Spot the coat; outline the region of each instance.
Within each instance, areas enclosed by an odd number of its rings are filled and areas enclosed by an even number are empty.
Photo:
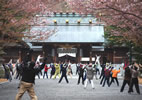
[[[116,78],[118,73],[120,72],[120,68],[119,70],[112,70],[112,77]]]
[[[86,68],[87,72],[87,79],[92,80],[94,76],[95,69],[92,67],[87,66]]]

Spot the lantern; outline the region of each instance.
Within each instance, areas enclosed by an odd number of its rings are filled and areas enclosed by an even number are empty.
[[[70,23],[69,22],[69,20],[66,20],[66,24]]]
[[[58,21],[54,20],[54,24],[57,24],[57,22]]]
[[[89,20],[89,24],[92,24],[92,20]]]
[[[77,23],[80,24],[81,20],[78,20]]]

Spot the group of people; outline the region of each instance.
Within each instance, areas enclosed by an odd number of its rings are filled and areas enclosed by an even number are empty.
[[[136,63],[132,63],[134,64],[130,65],[127,67],[125,69],[124,79],[123,82],[120,92],[123,92],[124,89],[126,84],[128,84],[129,87],[128,92],[129,93],[133,92],[133,86],[135,85],[136,90],[139,95],[140,93],[139,85],[138,76],[138,72],[140,65],[142,67],[139,63],[139,65]]]
[[[51,69],[50,78],[51,78],[55,79],[58,74],[59,79],[58,83],[62,83],[61,82],[64,77],[67,83],[69,83],[69,81],[67,75],[70,75],[72,78],[72,71],[71,64],[70,62],[54,63],[55,64],[51,63],[49,66],[46,64],[46,60],[48,59],[44,58],[40,57],[40,58],[34,62],[35,61],[32,61],[29,53],[27,53],[26,58],[21,62],[19,62],[19,59],[15,65],[15,67],[17,71],[17,73],[15,77],[16,79],[18,78],[20,79],[19,90],[16,96],[16,100],[20,100],[25,92],[26,91],[28,92],[32,100],[37,100],[37,96],[35,94],[33,86],[35,83],[35,76],[40,74],[43,68],[44,69],[44,73],[43,78],[44,78],[46,74],[47,79],[48,77],[48,69]],[[93,80],[95,75],[96,79],[98,79],[97,71],[101,72],[100,73],[100,78],[99,76],[100,82],[100,83],[104,88],[106,81],[109,88],[113,82],[114,84],[116,80],[117,86],[119,86],[119,82],[117,76],[120,71],[120,68],[118,69],[110,63],[107,63],[100,66],[99,67],[101,67],[101,71],[98,67],[98,63],[91,64],[93,63],[89,63],[81,64],[83,63],[78,63],[77,66],[76,74],[78,74],[78,79],[77,83],[79,86],[81,78],[82,80],[82,84],[84,85],[84,89],[88,88],[87,87],[88,82],[90,82],[92,86],[92,90],[93,89],[95,88]],[[140,94],[138,79],[138,73],[139,65],[135,63],[134,64],[126,67],[125,68],[124,78],[122,86],[120,90],[120,92],[123,92],[124,89],[126,84],[130,85],[129,86],[128,94],[129,93],[133,92],[133,85],[135,85],[137,93]],[[10,70],[11,64],[11,60],[8,64]],[[41,63],[39,59],[42,59],[43,60]],[[5,70],[7,70],[6,66],[4,65]],[[12,75],[15,73],[11,70]]]
[[[3,65],[2,63],[5,74],[5,78],[11,82],[12,81],[12,77],[14,74],[13,68],[12,59],[6,64],[3,63]]]
[[[80,82],[81,77],[82,79],[82,83],[84,86],[85,89],[89,80],[90,84],[91,83],[93,89],[94,89],[94,85],[93,80],[95,75],[97,81],[98,77],[97,71],[99,70],[97,66],[99,65],[90,63],[88,64],[81,64],[79,70],[78,69],[79,73],[78,71],[79,76],[78,81],[78,85]],[[108,85],[109,88],[110,86],[115,79],[117,84],[119,87],[119,83],[117,77],[117,75],[120,71],[120,67],[118,71],[116,68],[115,68],[111,66],[112,65],[108,63],[106,64],[101,65],[101,73],[99,79],[101,79],[100,83],[100,85],[101,83],[104,88],[106,81]],[[111,81],[109,81],[110,79],[111,77]],[[84,83],[85,81],[85,85]]]

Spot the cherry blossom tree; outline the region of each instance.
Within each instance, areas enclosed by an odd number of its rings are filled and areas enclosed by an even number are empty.
[[[51,11],[52,6],[59,2],[59,0],[54,0],[54,2],[51,0],[0,0],[0,27],[0,42],[1,44],[9,41],[11,42],[12,41],[21,41],[21,39],[25,36],[29,36],[30,33],[27,30],[31,28],[30,24],[34,25],[35,21],[35,15],[40,14],[51,14],[50,9]],[[40,35],[42,38],[42,35],[47,36],[51,33],[49,32],[45,33],[43,33],[37,34],[35,35]],[[40,25],[43,24],[42,22]]]
[[[0,56],[4,54],[2,50],[5,45],[5,44],[14,43],[19,43],[23,42],[23,38],[28,38],[33,39],[31,38],[40,39],[38,40],[47,38],[55,31],[53,30],[49,30],[45,32],[35,32],[37,33],[30,32],[31,27],[36,24],[37,26],[37,20],[34,20],[39,18],[39,17],[35,15],[40,15],[47,14],[45,15],[52,14],[52,12],[56,6],[57,5],[64,0],[0,0],[0,48]],[[41,25],[47,24],[48,22],[41,20],[42,23],[38,23],[39,27]],[[40,38],[35,38],[35,37],[39,37]]]
[[[91,13],[96,17],[102,21],[105,22],[106,26],[113,27],[110,31],[109,29],[111,35],[114,36],[119,36],[123,37],[122,41],[131,41],[135,43],[137,45],[142,45],[142,9],[142,0],[65,0],[67,1],[69,6],[75,11],[79,12],[80,13]]]

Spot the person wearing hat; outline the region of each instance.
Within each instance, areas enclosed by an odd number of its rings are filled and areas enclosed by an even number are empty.
[[[88,81],[90,81],[93,89],[94,89],[94,85],[93,80],[95,69],[93,68],[91,63],[90,62],[89,66],[86,66],[87,74],[87,80],[86,78],[84,88],[86,89]]]

